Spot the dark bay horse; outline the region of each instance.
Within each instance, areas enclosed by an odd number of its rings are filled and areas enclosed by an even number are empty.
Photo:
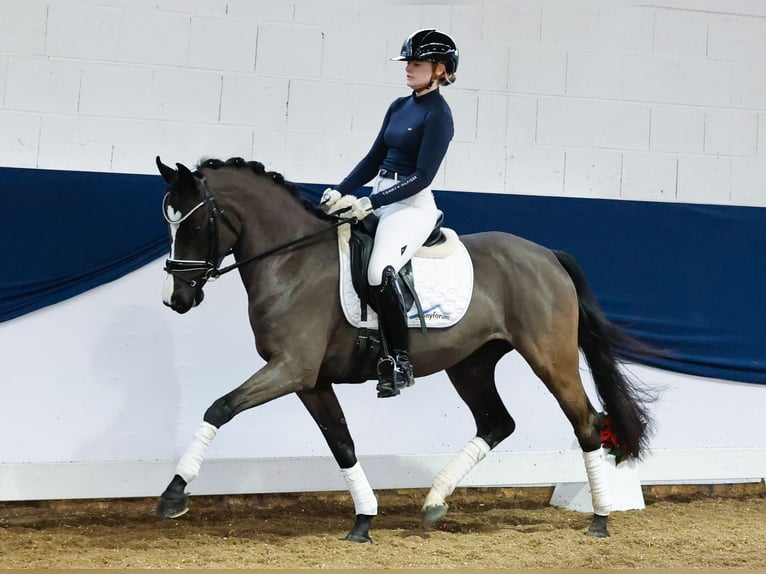
[[[361,542],[370,541],[369,526],[377,511],[377,500],[355,455],[354,444],[332,383],[359,383],[375,377],[375,364],[351,366],[357,330],[344,319],[338,296],[339,259],[334,220],[298,197],[297,188],[258,162],[207,160],[193,172],[179,163],[175,169],[157,160],[157,166],[168,187],[162,208],[172,237],[163,302],[180,314],[202,302],[205,281],[220,274],[223,257],[232,252],[238,269],[248,297],[248,311],[257,351],[267,364],[230,392],[212,402],[156,509],[160,516],[174,518],[188,509],[187,484],[197,476],[205,453],[219,428],[243,411],[291,393],[296,393],[323,433],[354,500],[356,520],[345,539]],[[495,367],[500,358],[515,348],[552,393],[571,424],[582,450],[595,513],[587,534],[608,537],[607,520],[612,504],[602,445],[605,418],[589,402],[579,376],[579,348],[583,350],[608,417],[611,435],[626,456],[639,457],[645,448],[651,423],[647,405],[648,395],[622,373],[618,359],[623,350],[639,356],[648,350],[608,321],[597,304],[582,273],[572,257],[507,233],[487,232],[462,237],[474,265],[474,289],[466,316],[452,328],[411,331],[411,353],[417,377],[444,370],[476,421],[476,435],[437,475],[423,507],[424,523],[431,524],[447,513],[447,498],[461,479],[496,446],[514,431],[515,424],[496,390]]]

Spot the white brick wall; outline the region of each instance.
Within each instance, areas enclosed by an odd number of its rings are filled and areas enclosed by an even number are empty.
[[[0,0],[0,165],[47,168],[154,173],[153,156],[160,153],[166,161],[194,163],[201,157],[238,155],[258,160],[296,180],[334,183],[344,176],[371,144],[389,101],[405,92],[402,64],[389,61],[410,31],[422,26],[436,26],[452,33],[462,49],[457,84],[443,90],[453,109],[457,135],[435,184],[438,188],[492,192],[766,206],[766,5],[758,0],[659,0],[652,3],[600,1],[512,0],[463,3],[284,0]]]

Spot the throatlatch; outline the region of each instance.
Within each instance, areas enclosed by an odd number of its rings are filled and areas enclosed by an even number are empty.
[[[388,266],[383,270],[382,282],[380,288],[373,288],[371,293],[377,309],[382,341],[382,355],[377,364],[377,369],[379,380],[377,388],[379,398],[385,398],[399,395],[402,388],[414,385],[414,378],[413,369],[409,356],[409,335],[404,305],[404,297],[396,278],[396,272],[392,266]]]

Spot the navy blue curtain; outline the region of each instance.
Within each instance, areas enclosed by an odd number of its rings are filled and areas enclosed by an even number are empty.
[[[0,173],[0,191],[3,213],[0,237],[7,258],[0,272],[0,321],[5,321],[48,305],[53,304],[120,277],[167,253],[169,248],[168,234],[160,208],[165,187],[159,176],[115,174],[9,168],[1,168]]]
[[[652,359],[648,364],[669,370],[736,381],[766,384],[766,299],[761,293],[766,280],[766,209],[758,208],[452,192],[436,192],[437,202],[445,214],[445,225],[462,234],[491,230],[503,230],[572,254],[586,273],[595,294],[608,317],[641,340],[673,354],[671,359]],[[1,168],[0,188],[5,208],[0,237],[10,257],[0,274],[0,322],[60,301],[117,278],[167,253],[168,238],[160,207],[165,186],[159,176],[73,172]],[[325,185],[302,185],[303,195],[316,203]]]

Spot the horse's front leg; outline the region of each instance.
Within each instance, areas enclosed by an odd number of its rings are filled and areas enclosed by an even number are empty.
[[[304,368],[296,367],[301,362],[284,358],[272,358],[267,364],[236,389],[214,401],[204,414],[203,421],[194,436],[191,443],[177,465],[175,475],[161,496],[156,511],[157,515],[166,518],[175,518],[187,513],[189,496],[185,491],[187,485],[198,476],[205,453],[221,426],[243,411],[288,394],[310,388],[315,382],[316,373]]]
[[[377,500],[363,470],[356,457],[354,443],[348,429],[342,409],[331,386],[327,383],[308,391],[298,392],[298,396],[314,419],[323,434],[334,457],[340,468],[355,505],[356,522],[344,539],[356,542],[372,542],[369,533],[369,527],[373,518],[377,513]]]

